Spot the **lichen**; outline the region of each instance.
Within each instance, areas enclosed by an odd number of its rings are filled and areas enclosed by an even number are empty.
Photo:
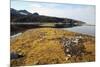
[[[15,66],[30,65],[48,64],[58,64],[65,63],[82,62],[95,61],[95,37],[89,36],[90,35],[85,35],[78,33],[68,31],[52,28],[39,28],[37,29],[31,29],[26,31],[20,35],[15,38],[14,38],[13,42],[11,39],[11,53],[13,52],[19,55],[20,55],[24,56],[22,58],[12,59],[11,60],[11,66]],[[70,41],[74,42],[69,38],[72,38],[77,39],[74,37],[78,37],[76,36],[81,36],[82,38],[82,43],[81,41],[80,46],[75,46],[74,45],[73,50],[76,50],[76,52],[74,51],[75,52],[68,50],[71,51],[67,53],[65,50],[65,47],[67,51],[67,49],[64,45],[64,41],[67,41],[62,38],[65,38],[70,40],[66,40],[70,42]],[[76,53],[79,52],[80,54]],[[69,44],[72,45],[72,44],[73,43]],[[72,48],[71,45],[70,48]],[[76,44],[77,45],[80,43]],[[74,54],[71,54],[72,53]]]

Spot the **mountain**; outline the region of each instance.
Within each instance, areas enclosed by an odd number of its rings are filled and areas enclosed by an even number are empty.
[[[18,22],[22,23],[25,22],[29,22],[27,23],[31,22],[34,23],[38,22],[43,23],[49,23],[47,22],[52,23],[60,23],[58,22],[63,23],[76,24],[76,25],[79,24],[84,24],[84,22],[77,20],[66,18],[50,17],[52,16],[39,15],[36,11],[35,13],[31,13],[26,10],[18,10],[11,8],[10,12],[11,10],[11,22],[15,23]]]
[[[12,8],[10,9],[11,13],[11,14],[15,14],[16,15],[17,14],[22,15],[26,15],[33,14],[31,13],[26,10],[17,10]]]
[[[20,14],[20,12],[19,11],[12,8],[11,7],[10,12],[11,22],[16,20],[17,19],[18,19],[25,16],[26,15]]]
[[[12,14],[19,14],[18,11],[12,8],[10,9],[11,13]]]
[[[30,15],[31,13],[26,10],[19,10],[18,12],[23,15]]]
[[[36,12],[31,15],[38,16],[40,15]]]

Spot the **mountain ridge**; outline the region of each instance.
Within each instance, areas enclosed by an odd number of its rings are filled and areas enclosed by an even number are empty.
[[[11,10],[11,22],[34,22],[32,23],[39,22],[46,22],[47,23],[48,22],[53,23],[51,22],[55,23],[54,22],[60,23],[58,22],[67,23],[86,23],[81,21],[68,18],[62,18],[49,16],[42,15],[38,15],[40,14],[36,12],[35,13],[31,13],[26,10],[18,10],[11,8],[10,12]],[[27,15],[23,14],[26,13],[27,13]],[[19,13],[22,12],[22,14]]]

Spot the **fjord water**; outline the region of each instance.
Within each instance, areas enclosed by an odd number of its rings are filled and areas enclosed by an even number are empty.
[[[89,25],[91,26],[87,25],[82,25],[84,26],[79,26],[68,28],[60,28],[62,29],[71,31],[80,33],[89,35],[94,36],[95,36],[95,26]]]
[[[95,25],[83,25],[81,26],[76,26],[65,28],[57,28],[59,29],[68,30],[74,32],[80,33],[88,35],[95,36]],[[14,37],[19,35],[23,32],[21,31],[17,33],[12,31],[14,33],[16,33],[10,37]],[[28,26],[30,25],[26,24],[24,25],[28,25]]]

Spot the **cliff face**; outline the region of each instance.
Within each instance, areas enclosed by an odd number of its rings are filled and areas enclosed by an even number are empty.
[[[95,38],[91,36],[79,34],[79,33],[72,32],[58,29],[52,28],[39,28],[37,29],[32,29],[28,30],[15,38],[12,40],[11,41],[11,57],[12,55],[11,60],[11,66],[16,66],[31,65],[48,64],[52,64],[65,63],[82,62],[88,62],[95,61]]]

